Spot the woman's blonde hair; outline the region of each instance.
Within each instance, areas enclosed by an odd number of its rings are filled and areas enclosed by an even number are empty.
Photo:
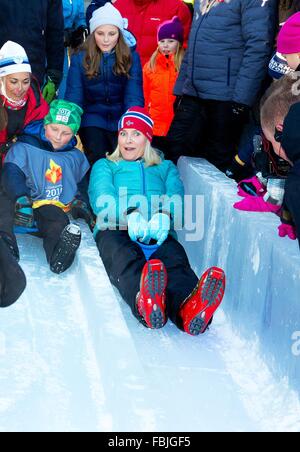
[[[181,67],[182,62],[184,57],[185,51],[182,44],[179,41],[178,43],[177,50],[174,57],[174,60],[176,71],[179,72]],[[160,51],[158,47],[155,52],[153,54],[150,59],[150,64],[149,62],[150,68],[153,72],[155,69],[156,62],[157,58],[160,53]]]
[[[159,154],[151,145],[150,141],[148,139],[145,148],[144,157],[143,157],[147,168],[148,167],[149,167],[158,165],[162,163],[162,158]],[[107,154],[107,159],[113,162],[118,162],[123,160],[119,145],[118,145],[115,151],[111,154]]]
[[[94,78],[100,75],[99,72],[100,63],[103,55],[103,53],[99,48],[96,43],[95,36],[95,31],[87,39],[81,49],[85,51],[85,55],[83,63],[87,78],[90,79]],[[114,74],[118,76],[125,76],[129,79],[129,73],[132,66],[132,60],[131,51],[129,47],[126,43],[122,33],[119,30],[119,38],[117,44],[115,48],[116,57],[116,61],[113,70]]]

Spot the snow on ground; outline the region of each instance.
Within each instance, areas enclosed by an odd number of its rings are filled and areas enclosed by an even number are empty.
[[[89,230],[83,225],[84,232],[82,245],[73,268],[60,278],[49,271],[39,239],[26,236],[19,237],[22,265],[28,277],[28,287],[21,300],[12,307],[0,312],[0,431],[239,431],[300,431],[300,405],[298,395],[290,389],[285,380],[276,381],[259,355],[256,337],[252,343],[233,332],[229,319],[223,311],[219,311],[209,332],[201,337],[195,338],[187,336],[170,323],[161,331],[148,331],[131,316],[130,310],[110,284]]]

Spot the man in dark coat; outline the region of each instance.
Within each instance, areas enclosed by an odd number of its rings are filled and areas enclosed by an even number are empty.
[[[24,47],[28,56],[34,76],[38,79],[41,86],[45,86],[44,93],[46,100],[51,101],[51,97],[55,97],[55,92],[59,85],[63,74],[64,50],[64,24],[62,4],[62,0],[30,0],[24,3],[24,0],[0,0],[0,49],[6,41],[10,40],[16,42]]]
[[[299,129],[300,113],[300,103],[296,103],[291,108],[284,122],[281,143],[287,157],[293,165],[288,176],[285,187],[285,193],[284,204],[290,213],[292,218],[292,222],[295,226],[300,246],[300,133]]]
[[[180,156],[195,152],[198,156],[204,153],[207,158],[221,170],[225,170],[232,160],[244,125],[247,120],[249,110],[255,102],[261,89],[262,82],[266,75],[269,59],[271,55],[276,28],[277,0],[233,0],[229,1],[213,0],[195,0],[194,9],[194,17],[188,47],[175,89],[175,94],[182,97],[178,104],[176,114],[168,136],[170,147],[170,159],[176,162]],[[199,140],[197,144],[195,137]]]

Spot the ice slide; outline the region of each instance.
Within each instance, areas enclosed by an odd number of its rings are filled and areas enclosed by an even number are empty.
[[[203,337],[194,338],[181,333],[170,323],[161,331],[151,331],[138,324],[125,304],[110,284],[89,230],[83,225],[83,242],[73,268],[59,278],[48,270],[40,240],[29,236],[18,236],[22,259],[21,263],[28,277],[28,287],[21,300],[9,309],[0,311],[0,431],[175,431],[300,431],[300,406],[298,393],[288,385],[286,378],[279,378],[264,357],[258,337],[249,338],[238,322],[232,322],[243,311],[236,308],[237,300],[232,298],[230,283],[223,309],[218,312],[212,327]],[[198,258],[204,247],[208,254],[215,240],[206,236],[199,247]],[[207,255],[196,267],[195,257],[191,252],[191,258],[198,271],[211,262]],[[194,172],[195,168],[186,161],[181,163],[181,171]],[[211,173],[208,177],[214,185],[219,176],[210,168]],[[227,265],[226,256],[221,256],[218,262]],[[240,289],[237,294],[242,297],[244,290]],[[225,248],[218,252],[229,253]],[[251,311],[247,304],[244,309]]]

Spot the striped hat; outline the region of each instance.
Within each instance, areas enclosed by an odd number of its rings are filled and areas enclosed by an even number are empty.
[[[154,122],[150,117],[146,109],[136,106],[128,109],[126,113],[122,116],[119,122],[118,129],[120,133],[124,129],[134,129],[139,131],[145,135],[151,143],[153,138],[153,132]]]
[[[23,47],[16,43],[11,41],[7,41],[0,50],[0,77],[3,77],[7,75],[18,73],[31,73],[31,67],[26,53]]]

